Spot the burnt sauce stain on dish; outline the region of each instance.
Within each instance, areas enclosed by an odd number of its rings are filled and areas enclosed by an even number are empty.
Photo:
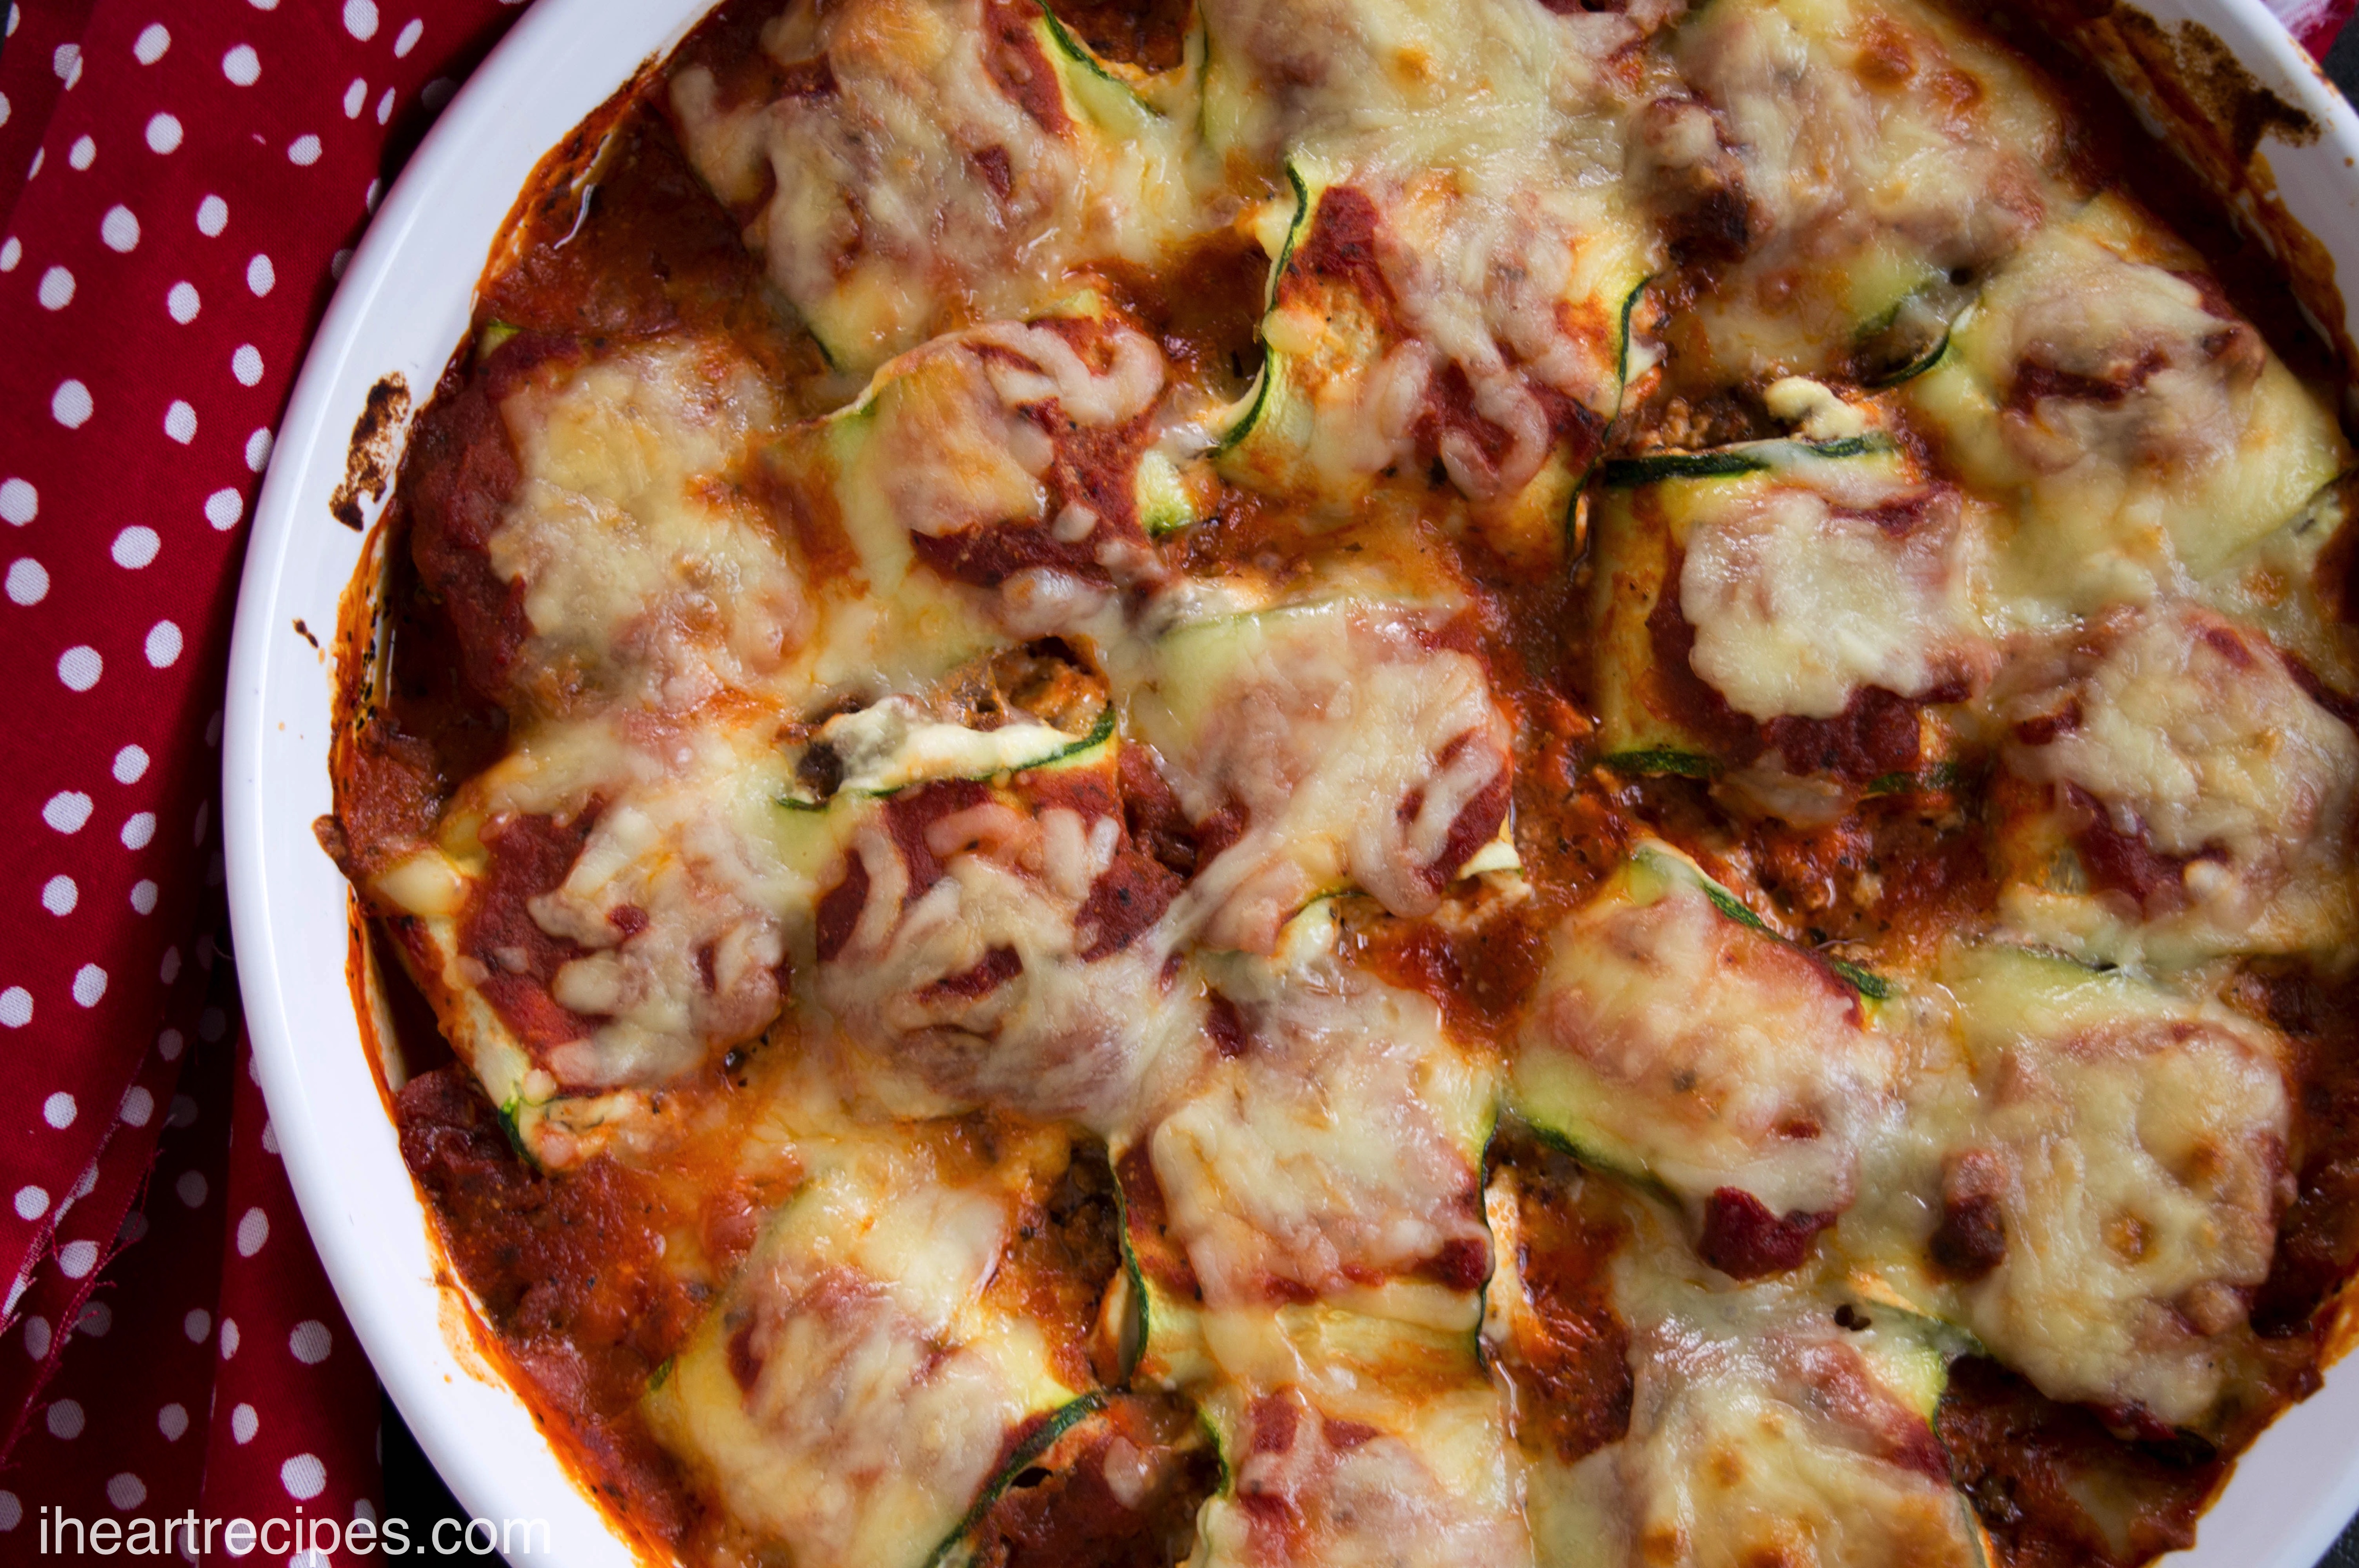
[[[411,409],[411,395],[405,378],[397,371],[381,377],[369,390],[364,409],[355,421],[348,447],[345,475],[330,500],[330,510],[339,523],[357,533],[364,529],[363,502],[381,499],[390,485],[395,471],[401,435]]]
[[[2223,138],[2239,165],[2249,165],[2264,138],[2273,136],[2296,146],[2313,144],[2322,133],[2315,119],[2261,82],[2211,28],[2192,19],[2183,19],[2172,29],[2135,6],[2114,6],[2111,19],[2152,73],[2175,84]]]

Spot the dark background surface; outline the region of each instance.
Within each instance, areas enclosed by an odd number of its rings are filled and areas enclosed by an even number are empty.
[[[445,1518],[463,1520],[464,1515],[408,1432],[391,1400],[383,1403],[383,1455],[387,1514],[408,1519],[412,1541],[428,1541],[434,1523]],[[2340,39],[2326,61],[2327,72],[2347,95],[2359,102],[2359,24],[2354,24]],[[2319,1568],[2359,1568],[2359,1523],[2354,1523]],[[445,1530],[446,1539],[456,1532]],[[496,1561],[488,1555],[481,1561]]]

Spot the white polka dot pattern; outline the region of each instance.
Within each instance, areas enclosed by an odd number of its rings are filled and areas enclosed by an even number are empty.
[[[160,536],[152,529],[141,524],[132,524],[119,533],[110,548],[110,555],[115,564],[127,569],[140,569],[152,563],[160,550]],[[123,778],[118,765],[116,776],[121,783],[136,782],[136,778]],[[125,748],[126,752],[137,748]]]
[[[89,421],[94,410],[92,395],[87,385],[78,379],[69,378],[59,384],[50,399],[50,412],[56,422],[69,429],[79,429]]]
[[[50,585],[48,571],[39,562],[29,557],[22,557],[10,563],[6,570],[5,581],[5,591],[10,600],[21,606],[32,606],[46,598]]]
[[[288,1493],[297,1499],[306,1501],[318,1496],[325,1485],[325,1468],[319,1457],[309,1454],[300,1454],[285,1460],[280,1471],[281,1480]]]
[[[96,650],[86,644],[78,644],[60,653],[57,666],[59,680],[71,691],[86,692],[97,684],[103,672],[103,658]]]
[[[0,1535],[30,1524],[29,1496],[87,1518],[154,1514],[267,1517],[300,1501],[320,1517],[373,1517],[375,1393],[306,1244],[225,992],[233,979],[197,921],[222,850],[208,797],[220,769],[218,676],[228,579],[313,309],[374,210],[388,126],[410,134],[459,75],[450,56],[522,9],[490,0],[168,3],[104,0],[43,9],[11,44],[0,114],[0,360],[37,373],[0,378],[0,427],[34,438],[0,444],[0,626],[24,640],[15,722],[56,741],[0,775],[0,811],[15,822],[21,868],[0,889],[11,940],[0,953],[0,1030],[38,1079],[0,1109],[17,1141],[0,1201],[0,1311],[25,1330],[0,1342],[50,1382],[33,1405],[0,1499]]]
[[[289,1337],[289,1350],[296,1359],[306,1365],[316,1365],[327,1358],[332,1349],[332,1336],[326,1325],[315,1320],[308,1320],[296,1325]]]

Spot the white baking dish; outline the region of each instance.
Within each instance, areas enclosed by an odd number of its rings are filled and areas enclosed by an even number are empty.
[[[354,426],[379,378],[397,372],[422,401],[468,324],[472,292],[496,232],[539,157],[650,58],[675,44],[711,0],[539,0],[453,101],[393,189],[350,266],[311,351],[279,436],[250,540],[231,656],[224,762],[225,821],[235,950],[257,1060],[293,1186],[330,1276],[386,1387],[462,1503],[476,1517],[548,1520],[551,1550],[527,1561],[574,1565],[630,1563],[634,1553],[571,1481],[521,1400],[470,1351],[463,1303],[437,1279],[424,1215],[366,1059],[347,974],[347,886],[312,837],[311,822],[328,810],[332,664],[294,628],[333,629],[364,542],[330,514]],[[2247,1454],[2190,1552],[2168,1560],[2178,1568],[2310,1568],[2359,1504],[2359,1364],[2331,1372],[2321,1394],[2288,1412]],[[2210,28],[2254,79],[2322,127],[2307,145],[2268,141],[2263,152],[2286,215],[2359,271],[2359,119],[2256,0],[2167,0],[2151,10],[2167,32],[2190,18]],[[2339,303],[2321,292],[2313,304],[2332,315]]]

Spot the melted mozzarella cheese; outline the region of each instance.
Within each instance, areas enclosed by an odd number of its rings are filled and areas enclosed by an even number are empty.
[[[1403,468],[1420,470],[1426,450],[1500,537],[1557,532],[1599,435],[1618,411],[1623,390],[1626,306],[1651,266],[1646,237],[1612,200],[1549,161],[1545,144],[1524,144],[1448,167],[1337,172],[1300,161],[1290,167],[1308,200],[1261,331],[1272,356],[1221,465],[1237,481],[1339,511]],[[1367,247],[1372,271],[1352,279],[1306,271],[1328,245]]]
[[[809,676],[838,691],[931,677],[1012,635],[1090,634],[1113,642],[1124,633],[1113,587],[1152,581],[1161,574],[1137,514],[1101,517],[1082,495],[1065,493],[1068,479],[1136,492],[1143,441],[1117,460],[1086,449],[1151,416],[1166,390],[1166,364],[1153,340],[1111,318],[1095,294],[1065,302],[1070,313],[1029,323],[1004,320],[946,335],[880,368],[863,397],[844,411],[791,431],[769,450],[770,471],[840,528],[859,569],[817,586],[821,624]],[[920,546],[995,533],[1013,535],[1003,577],[987,592],[920,568]]]
[[[1600,1267],[1614,1326],[1627,1336],[1630,1402],[1626,1433],[1570,1462],[1521,1424],[1541,1412],[1516,1407],[1516,1451],[1534,1540],[1541,1563],[1592,1568],[1752,1568],[1762,1563],[1822,1568],[1906,1563],[1937,1568],[1981,1568],[1983,1558],[1970,1505],[1953,1491],[1930,1421],[1940,1397],[1951,1346],[1939,1326],[1897,1312],[1853,1310],[1838,1323],[1835,1292],[1777,1283],[1731,1289],[1690,1261],[1654,1203],[1588,1182],[1569,1196],[1588,1221],[1628,1235]],[[1495,1174],[1486,1197],[1504,1265],[1490,1285],[1485,1340],[1512,1360],[1528,1336],[1549,1341],[1517,1260],[1532,1263],[1524,1206],[1569,1201],[1539,1188],[1531,1173],[1510,1167]]]
[[[1628,308],[1659,256],[1611,177],[1619,157],[1616,110],[1589,97],[1572,113],[1558,110],[1560,84],[1518,73],[1526,59],[1510,47],[1472,69],[1498,75],[1484,114],[1434,123],[1432,135],[1384,139],[1350,114],[1303,113],[1302,143],[1286,166],[1299,202],[1261,330],[1269,352],[1260,383],[1223,441],[1219,466],[1234,481],[1304,503],[1317,514],[1343,514],[1384,481],[1439,465],[1496,546],[1519,557],[1560,550],[1571,497],[1623,396],[1628,357]],[[1549,28],[1544,15],[1485,6],[1454,27],[1447,50],[1462,49],[1492,26]],[[1430,76],[1447,70],[1421,44],[1394,38],[1382,47],[1416,57]],[[1446,20],[1440,15],[1417,18],[1418,29]]]
[[[1002,7],[984,0],[855,0],[855,4],[790,9],[765,32],[771,57],[811,75],[824,63],[825,90],[787,92],[770,103],[727,104],[709,70],[690,67],[672,81],[671,103],[697,169],[726,201],[761,207],[747,236],[764,254],[772,281],[808,322],[838,368],[863,373],[963,318],[1020,317],[1042,309],[1070,287],[1068,270],[1102,259],[1150,265],[1201,223],[1217,227],[1221,202],[1190,186],[1186,163],[1189,103],[1176,102],[1160,113],[1129,92],[1092,92],[1030,7]]]
[[[2180,568],[2201,577],[2292,517],[2350,459],[2332,412],[2221,299],[2194,254],[2119,198],[2104,195],[2046,229],[1988,284],[1941,364],[1909,384],[1907,395],[1941,438],[1951,461],[1978,488],[2012,497],[2017,525],[1998,560],[1997,584],[2017,619],[2040,625],[2121,600],[2142,601],[2172,586]]]
[[[590,1035],[550,1048],[541,1065],[568,1091],[659,1083],[690,1069],[713,1053],[759,1033],[780,1011],[788,912],[808,899],[812,886],[779,838],[788,827],[775,803],[785,775],[763,726],[702,726],[666,734],[614,722],[553,725],[533,734],[474,784],[443,831],[456,848],[474,824],[505,813],[571,816],[603,801],[589,836],[560,882],[527,905],[540,930],[588,950],[559,968],[549,988],[558,1004],[593,1021]]]
[[[800,568],[770,522],[735,486],[736,472],[777,421],[774,400],[753,367],[724,344],[669,339],[531,376],[506,398],[501,409],[517,450],[519,481],[485,552],[501,579],[521,586],[529,636],[521,663],[536,676],[531,693],[546,708],[577,708],[587,693],[618,705],[688,709],[723,688],[744,689],[778,670],[810,631],[810,612]]]
[[[1967,1503],[1952,1489],[1920,1395],[1922,1351],[1897,1357],[1839,1328],[1823,1304],[1749,1293],[1732,1303],[1684,1289],[1635,1325],[1631,1352],[1634,1394],[1629,1435],[1583,1464],[1612,1470],[1620,1493],[1617,1520],[1634,1568],[1743,1568],[1767,1561],[1806,1568],[1904,1563],[1942,1568],[1979,1568],[1984,1557]]]
[[[1493,6],[1472,0],[1385,0],[1355,5],[1339,1],[1209,0],[1201,8],[1208,46],[1205,133],[1216,154],[1248,160],[1272,175],[1288,147],[1307,146],[1327,154],[1348,147],[1455,151],[1471,144],[1507,146],[1524,131],[1539,142],[1596,134],[1596,124],[1549,124],[1550,110],[1596,105],[1607,92],[1616,59],[1662,25],[1672,6],[1647,0],[1614,14],[1555,15],[1542,8]]]
[[[1969,954],[1947,978],[1964,1018],[1967,1045],[1984,1099],[1973,1144],[1991,1161],[2005,1234],[2005,1257],[1984,1279],[1962,1288],[1963,1321],[1992,1350],[2056,1399],[2143,1410],[2170,1425],[2201,1426],[2228,1386],[2249,1289],[2267,1276],[2282,1201],[2289,1109],[2277,1041],[2224,1011],[2174,1002],[2129,979],[2003,948]]]
[[[1011,1237],[1009,1199],[993,1189],[936,1184],[915,1162],[872,1156],[810,1184],[777,1219],[738,1279],[643,1405],[657,1437],[720,1498],[732,1515],[809,1568],[915,1567],[953,1532],[1024,1422],[1072,1397],[1050,1369],[1049,1349],[1036,1325],[995,1312],[984,1294]]]
[[[1977,685],[1995,657],[1973,602],[1978,530],[1954,491],[1928,488],[1874,471],[1881,465],[1804,460],[1770,475],[1705,487],[1675,525],[1686,548],[1679,583],[1680,613],[1695,633],[1690,666],[1738,711],[1764,720],[1784,715],[1828,719],[1841,714],[1862,687],[1876,687],[1911,698],[1962,679]]]
[[[1154,925],[1112,953],[1098,953],[1099,928],[1087,903],[1121,846],[1121,820],[1052,804],[1035,810],[1011,791],[926,824],[926,851],[940,863],[940,878],[920,888],[911,880],[911,856],[884,810],[869,812],[849,836],[847,857],[857,861],[867,890],[847,941],[818,967],[814,995],[850,1039],[875,1055],[880,1074],[909,1072],[957,1105],[1005,1104],[1043,1116],[1073,1117],[1105,1131],[1125,1125],[1169,1050],[1181,1073],[1197,1022],[1193,994],[1176,987],[1165,968],[1174,947],[1168,925]]]
[[[1861,1145],[1896,1115],[1901,1060],[1895,1042],[1864,1024],[1857,998],[1833,974],[1801,952],[1725,914],[1706,893],[1698,872],[1673,850],[1655,845],[1560,927],[1511,1070],[1516,1106],[1537,1124],[1561,1132],[1595,1160],[1658,1181],[1693,1206],[1730,1185],[1753,1195],[1771,1215],[1835,1213],[1851,1204]]]
[[[416,917],[414,958],[442,1032],[539,1162],[568,1166],[615,1141],[643,1141],[658,1133],[663,1092],[731,1046],[762,1034],[782,1011],[789,937],[805,921],[823,857],[823,826],[777,806],[788,779],[767,723],[704,713],[680,729],[610,717],[550,721],[525,732],[503,760],[462,788],[437,828],[438,842],[371,882],[376,895]],[[473,936],[470,912],[484,885],[495,824],[517,817],[583,818],[593,821],[570,864],[549,868],[556,881],[526,901],[525,913],[542,934],[576,948],[552,973],[529,976],[556,1006],[583,1022],[580,1037],[527,1044],[484,989],[496,975],[527,971],[528,957]]]
[[[1294,1387],[1257,1394],[1225,1387],[1210,1401],[1212,1420],[1231,1459],[1229,1488],[1207,1503],[1200,1516],[1195,1568],[1389,1568],[1413,1563],[1422,1568],[1510,1568],[1531,1562],[1531,1547],[1506,1458],[1496,1393],[1478,1382],[1417,1400],[1388,1402]]]
[[[1346,600],[1182,625],[1163,636],[1147,685],[1131,700],[1132,724],[1160,753],[1189,816],[1201,824],[1227,808],[1242,808],[1244,834],[1201,869],[1180,902],[1183,921],[1207,946],[1268,953],[1281,924],[1316,894],[1355,884],[1399,914],[1423,914],[1437,906],[1440,888],[1491,836],[1505,807],[1509,732],[1481,662],[1467,654],[1424,644],[1416,615]],[[1468,814],[1486,815],[1481,833],[1467,837]]]
[[[1672,202],[1686,198],[1701,169],[1733,160],[1736,178],[1718,197],[1738,231],[1722,240],[1748,253],[1719,272],[1677,345],[1695,370],[1734,380],[1843,368],[1870,338],[1891,332],[1914,295],[1950,305],[1950,274],[1984,269],[2015,251],[2043,221],[2064,153],[2061,121],[2049,97],[2017,62],[1924,6],[1893,0],[1785,0],[1765,5],[1699,6],[1674,38],[1674,59],[1712,114],[1686,113],[1668,122],[1680,133],[1648,152],[1639,170]],[[1938,342],[1938,320],[1919,334]]]
[[[1625,308],[1659,256],[1620,196],[1623,122],[1633,110],[1633,46],[1663,19],[1658,5],[1611,16],[1442,0],[1391,0],[1355,5],[1219,0],[1203,7],[1208,55],[1204,130],[1215,155],[1277,173],[1281,160],[1303,201],[1262,330],[1270,360],[1221,465],[1236,481],[1341,512],[1386,477],[1437,460],[1495,544],[1519,556],[1560,549],[1571,493],[1624,391]],[[1354,260],[1340,270],[1305,271],[1331,237]]]
[[[920,703],[897,696],[826,721],[818,736],[838,759],[842,773],[838,789],[870,795],[886,795],[928,780],[945,778],[984,779],[1041,763],[1073,749],[1076,738],[1038,720],[1017,719],[986,731],[928,718]]]
[[[1488,1078],[1445,1037],[1436,1004],[1321,959],[1256,996],[1231,964],[1214,971],[1244,1014],[1245,1037],[1240,1055],[1211,1062],[1197,1084],[1156,1125],[1147,1141],[1174,1238],[1193,1265],[1207,1309],[1217,1311],[1306,1292],[1342,1299],[1457,1249],[1487,1249],[1475,1203],[1481,1141],[1487,1129]]]
[[[2353,783],[2359,778],[2359,738],[2310,698],[2267,641],[2207,611],[2179,603],[2115,617],[2011,669],[1995,700],[2016,730],[2004,759],[2019,777],[2088,792],[2114,833],[2142,839],[2157,853],[2182,862],[2175,910],[2131,908],[2129,921],[2157,926],[2143,936],[2154,952],[2269,950],[2322,946],[2347,933],[2352,919],[2347,850]],[[2085,941],[2103,939],[2071,891],[2025,885],[2008,913],[2033,931]]]

